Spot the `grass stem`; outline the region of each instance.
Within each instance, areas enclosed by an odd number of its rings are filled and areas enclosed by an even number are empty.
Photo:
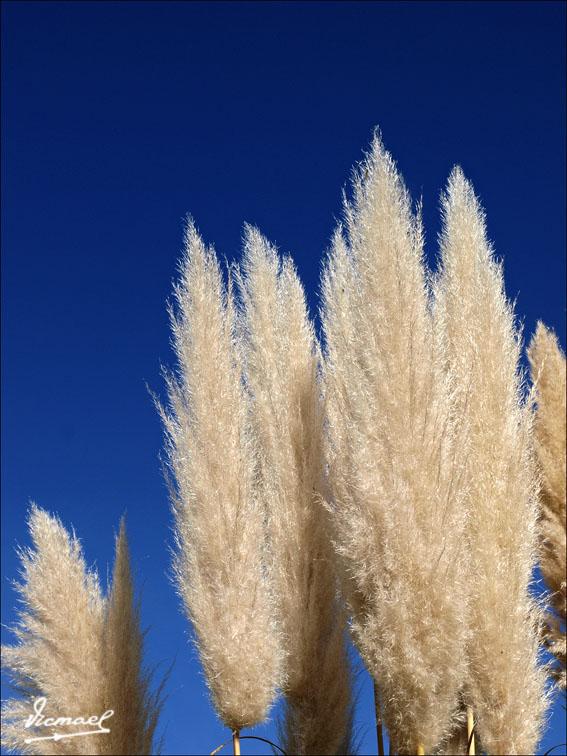
[[[474,727],[474,717],[472,707],[468,706],[467,709],[467,738],[468,748],[467,752],[468,756],[475,756],[475,741],[473,729]]]
[[[374,700],[375,706],[376,728],[377,734],[378,756],[384,756],[383,724],[382,719],[380,706],[379,691],[375,680],[374,682]]]
[[[233,740],[233,752],[234,756],[241,756],[240,745],[240,734],[239,730],[234,729],[232,734]]]

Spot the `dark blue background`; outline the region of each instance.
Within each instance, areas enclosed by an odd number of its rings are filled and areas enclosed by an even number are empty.
[[[176,656],[164,717],[166,754],[207,753],[227,736],[210,709],[195,653],[187,642],[187,627],[167,579],[170,515],[158,457],[163,435],[145,384],[161,393],[160,363],[172,363],[165,306],[180,251],[183,216],[190,211],[206,238],[228,259],[238,254],[244,220],[256,224],[283,250],[293,253],[315,313],[320,260],[340,211],[340,191],[377,124],[416,198],[423,197],[428,253],[434,258],[439,227],[438,196],[454,163],[460,162],[485,204],[490,235],[504,260],[507,288],[530,335],[538,317],[556,329],[565,347],[564,294],[565,270],[565,4],[558,2],[344,3],[4,2],[2,8],[2,69],[3,427],[3,583],[16,576],[15,541],[26,542],[24,519],[30,498],[74,525],[105,580],[112,554],[112,534],[121,513],[127,509],[135,565],[143,595],[150,661],[167,663]],[[362,674],[358,723],[363,753],[375,752],[369,679]],[[563,741],[564,712],[557,705],[542,750]],[[4,623],[12,620],[13,594],[3,590]],[[247,741],[246,752],[263,752]]]

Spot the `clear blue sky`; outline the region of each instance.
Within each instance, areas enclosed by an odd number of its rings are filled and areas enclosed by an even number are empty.
[[[293,253],[315,312],[320,260],[340,211],[340,191],[377,124],[416,198],[423,197],[428,253],[434,256],[439,225],[438,197],[453,164],[460,163],[485,203],[490,235],[504,260],[507,288],[530,335],[538,318],[555,328],[565,348],[565,4],[558,2],[344,3],[4,2],[2,6],[2,268],[3,403],[2,426],[3,622],[13,618],[13,596],[6,582],[16,576],[15,541],[26,542],[24,517],[29,499],[57,513],[82,536],[87,556],[105,576],[112,557],[112,533],[126,509],[152,664],[176,659],[163,718],[166,754],[207,753],[227,736],[209,706],[201,674],[176,597],[167,580],[171,516],[158,460],[163,435],[146,386],[163,393],[159,363],[172,364],[165,304],[179,257],[184,214],[191,212],[204,235],[229,260],[238,253],[244,220],[258,225],[282,250]],[[363,755],[375,752],[369,681],[362,674],[358,723]],[[564,712],[556,706],[541,752],[563,741]],[[249,754],[263,751],[246,742]]]

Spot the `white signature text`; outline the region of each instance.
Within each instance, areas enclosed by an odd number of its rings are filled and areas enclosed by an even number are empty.
[[[47,701],[45,697],[36,698],[33,705],[34,712],[26,720],[24,726],[27,729],[34,727],[56,727],[71,726],[92,727],[95,729],[89,730],[84,730],[79,732],[65,733],[55,732],[48,736],[44,736],[29,738],[25,740],[26,744],[40,740],[51,740],[58,741],[66,738],[84,736],[95,734],[106,734],[110,732],[110,728],[104,727],[102,723],[114,715],[114,710],[110,709],[106,711],[100,716],[94,715],[90,716],[68,717],[50,717],[43,714]]]

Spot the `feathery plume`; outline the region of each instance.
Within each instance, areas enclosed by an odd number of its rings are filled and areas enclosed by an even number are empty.
[[[19,754],[79,754],[123,756],[156,754],[153,737],[159,715],[161,689],[151,694],[149,676],[142,673],[142,637],[137,609],[134,605],[124,523],[117,541],[113,581],[109,599],[102,596],[97,574],[86,567],[79,540],[69,534],[57,518],[33,505],[27,519],[34,548],[19,551],[22,564],[22,581],[16,586],[23,606],[14,632],[19,644],[3,648],[2,665],[10,675],[20,697],[7,700],[2,711],[2,746]],[[45,699],[43,716],[67,719],[83,718],[82,725],[60,721],[60,726],[45,728],[36,717],[33,726],[24,728],[25,721],[36,712],[37,699]],[[45,738],[54,734],[64,735],[96,729],[96,725],[86,726],[85,719],[108,714],[104,733],[51,740]]]
[[[302,287],[290,257],[280,260],[274,247],[254,228],[246,227],[243,269],[238,279],[242,302],[243,341],[246,357],[246,380],[251,399],[251,417],[259,456],[259,485],[267,516],[270,563],[286,655],[286,713],[284,731],[284,751],[297,754],[335,754],[344,740],[351,720],[350,673],[345,644],[346,620],[336,595],[337,584],[320,496],[322,469],[321,449],[323,416],[318,377],[318,350]]]
[[[57,518],[32,505],[27,522],[34,548],[20,550],[22,580],[16,586],[22,606],[14,632],[18,644],[2,648],[2,665],[8,671],[21,698],[9,700],[3,707],[2,743],[7,748],[21,754],[92,754],[97,747],[88,737],[57,741],[38,741],[26,744],[23,740],[50,734],[38,727],[23,728],[24,722],[34,711],[34,699],[46,697],[45,715],[77,718],[101,713],[101,695],[104,681],[102,635],[104,619],[104,602],[96,573],[87,569],[80,544],[76,537],[68,533]],[[65,731],[78,731],[80,727]]]
[[[535,442],[542,483],[540,495],[542,507],[539,528],[542,553],[540,559],[541,570],[551,592],[550,607],[546,617],[545,636],[546,644],[559,662],[551,670],[560,687],[566,689],[566,642],[565,629],[567,602],[566,581],[566,361],[555,334],[539,322],[528,350],[532,379],[537,391],[537,412],[535,418]]]
[[[443,201],[444,227],[441,239],[441,272],[436,284],[436,314],[443,337],[449,367],[455,378],[454,413],[461,423],[468,445],[466,479],[470,517],[463,547],[469,554],[473,576],[470,584],[472,633],[468,649],[470,664],[466,701],[473,709],[483,747],[491,754],[535,754],[546,706],[543,671],[538,665],[538,626],[542,617],[528,590],[534,564],[537,509],[536,477],[530,452],[530,407],[522,402],[522,381],[518,366],[521,340],[515,326],[513,309],[505,297],[501,265],[496,262],[486,235],[483,212],[470,184],[458,168],[453,171]]]
[[[225,291],[221,272],[213,248],[207,248],[191,222],[186,230],[186,253],[182,264],[181,279],[175,288],[177,311],[171,313],[174,346],[179,364],[179,376],[167,376],[170,409],[160,409],[168,438],[168,455],[176,486],[172,487],[177,545],[175,572],[178,590],[193,626],[206,677],[219,716],[229,728],[236,730],[264,721],[279,683],[281,663],[280,642],[274,619],[273,602],[264,558],[265,546],[264,514],[255,487],[255,460],[249,420],[250,409],[243,382],[241,353],[235,338],[235,314],[231,291]]]
[[[141,629],[139,606],[135,600],[125,522],[122,518],[115,546],[115,557],[111,588],[107,604],[102,642],[104,670],[104,710],[114,710],[110,734],[100,739],[101,753],[113,756],[119,754],[137,756],[159,753],[154,743],[154,736],[161,708],[161,693],[163,684],[153,693],[150,688],[151,675],[143,670],[143,650],[144,634]]]
[[[441,740],[455,707],[466,664],[463,652],[466,636],[466,581],[461,542],[465,518],[460,466],[462,455],[450,417],[450,384],[445,374],[429,308],[420,219],[412,214],[411,201],[392,160],[376,136],[368,156],[354,178],[354,200],[345,206],[347,240],[340,229],[335,234],[323,281],[323,321],[326,339],[325,379],[328,413],[328,465],[332,494],[329,509],[333,525],[333,540],[342,568],[345,590],[352,615],[352,632],[363,659],[380,688],[385,722],[398,752],[415,753],[418,748],[430,749]]]

